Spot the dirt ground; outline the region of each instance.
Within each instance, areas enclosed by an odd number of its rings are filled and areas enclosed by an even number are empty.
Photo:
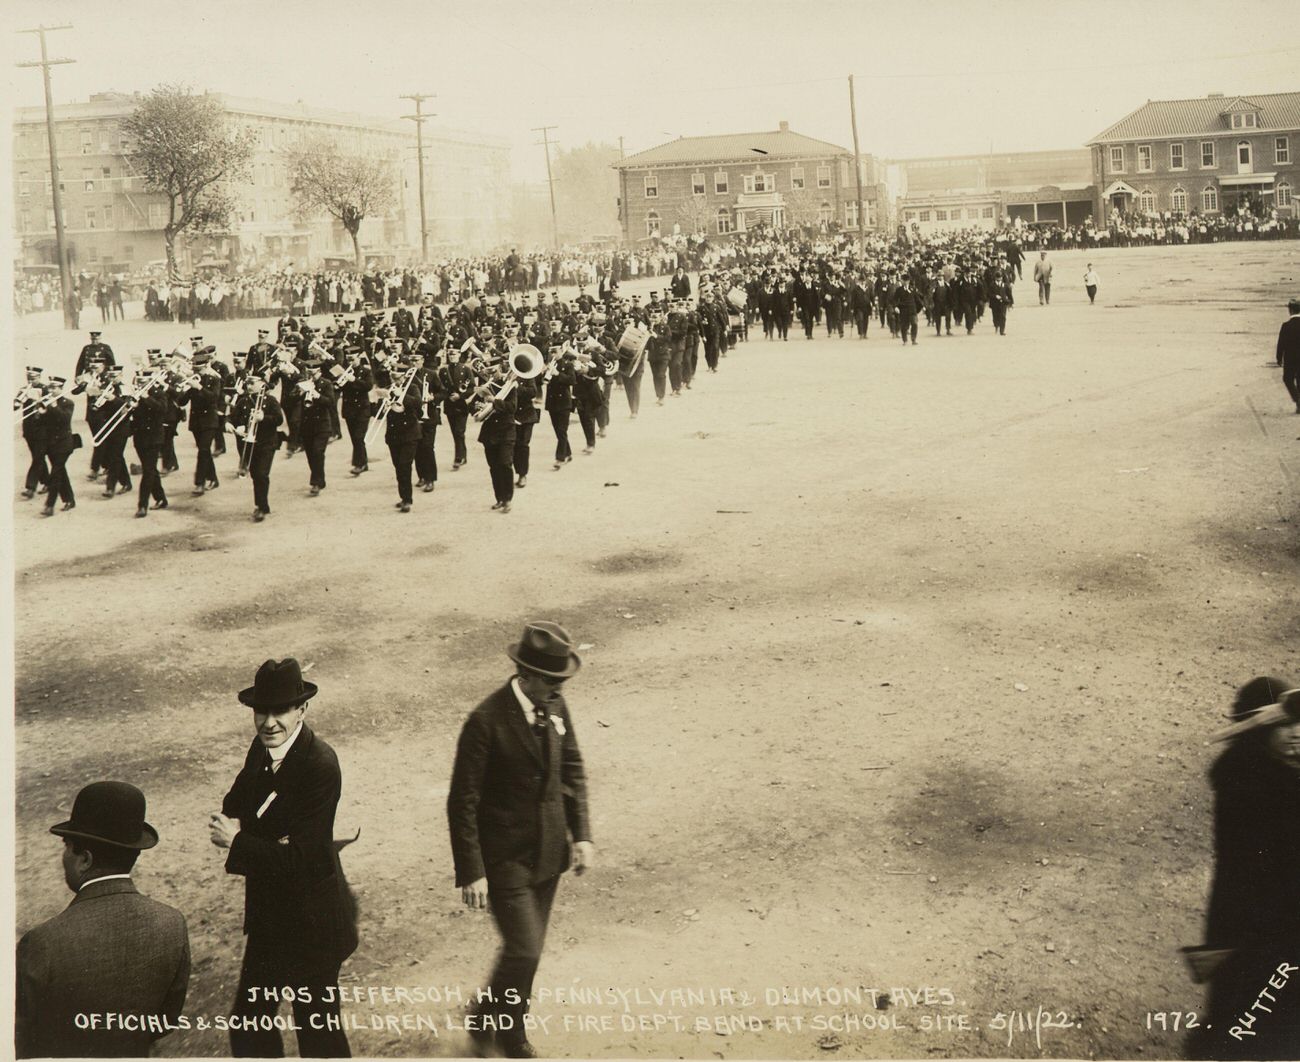
[[[238,971],[242,883],[226,875],[205,827],[244,757],[252,721],[234,697],[265,657],[298,656],[321,688],[307,719],[339,753],[345,776],[337,833],[362,832],[343,860],[361,902],[361,948],[343,968],[346,987],[436,989],[428,1002],[349,1002],[354,1053],[387,1056],[456,1055],[466,1044],[447,1022],[487,973],[497,938],[487,917],[463,911],[453,881],[443,802],[462,717],[510,673],[503,650],[528,617],[556,618],[587,648],[568,697],[588,766],[600,868],[562,884],[538,981],[539,1048],[567,1057],[1177,1057],[1183,1034],[1149,1012],[1194,1012],[1201,1000],[1176,950],[1198,942],[1210,870],[1209,737],[1239,685],[1256,674],[1297,675],[1300,429],[1272,358],[1287,295],[1300,292],[1300,248],[1290,243],[1092,252],[1102,291],[1088,306],[1081,253],[1057,253],[1053,305],[1041,308],[1029,279],[1019,282],[1008,330],[898,344],[873,323],[869,339],[764,342],[760,329],[684,396],[629,421],[617,390],[609,438],[553,473],[549,424],[534,435],[534,473],[508,516],[495,514],[481,447],[452,475],[449,440],[440,432],[441,481],[403,517],[386,461],[353,482],[344,443],[330,448],[328,490],[310,499],[304,458],[275,459],[270,521],[251,524],[251,488],[220,458],[221,490],[191,500],[192,442],[181,436],[182,471],[166,479],[173,509],[136,522],[132,499],[101,500],[76,456],[77,510],[42,521],[37,502],[16,502],[17,932],[64,907],[58,840],[46,834],[83,783],[110,776],[140,784],[163,842],[138,864],[140,889],[187,912],[195,961],[187,1015],[227,1014]],[[14,363],[69,368],[83,340],[32,317],[19,322]],[[184,338],[189,328],[130,322],[105,329],[119,354]],[[224,1055],[226,1037],[212,1028],[170,1035],[162,1055]],[[252,339],[249,321],[199,327],[223,353]],[[388,1026],[401,1014],[437,1022],[435,1030]]]

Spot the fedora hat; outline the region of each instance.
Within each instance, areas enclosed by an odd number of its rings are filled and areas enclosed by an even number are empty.
[[[273,711],[290,707],[307,701],[317,693],[318,687],[313,683],[304,681],[298,660],[286,657],[283,661],[267,660],[258,668],[253,686],[240,691],[237,697],[241,703],[254,709]]]
[[[1283,689],[1284,683],[1275,678],[1262,678],[1254,680],[1241,690],[1232,717],[1234,721],[1231,726],[1223,729],[1211,736],[1210,740],[1216,742],[1230,739],[1247,732],[1284,723],[1300,720],[1300,688]],[[1276,703],[1259,703],[1272,697],[1277,697]]]
[[[519,666],[549,677],[568,678],[575,674],[581,665],[581,660],[573,650],[573,643],[568,633],[560,625],[547,621],[537,621],[527,624],[518,643],[507,648],[507,655]]]
[[[115,781],[98,781],[83,787],[75,799],[70,819],[50,827],[49,833],[127,849],[142,850],[154,847],[158,842],[158,832],[145,821],[145,797],[141,790],[127,783]]]

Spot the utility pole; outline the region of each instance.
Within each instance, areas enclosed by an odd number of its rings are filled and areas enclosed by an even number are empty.
[[[422,102],[434,96],[427,94],[408,94],[398,97],[414,101],[416,111],[415,115],[406,115],[402,118],[416,122],[417,134],[418,179],[419,186],[418,194],[420,213],[421,251],[421,262],[428,263],[428,236],[425,197],[424,152],[422,132],[423,121],[436,115],[422,113]]]
[[[552,219],[553,237],[554,249],[559,250],[558,227],[554,189],[554,184],[551,165],[549,131],[556,128],[555,126],[534,127],[532,131],[543,133],[543,145],[545,150]]]
[[[620,135],[619,138],[620,161],[625,158],[624,142],[624,137]]]
[[[858,231],[860,247],[865,237],[866,227],[866,220],[864,210],[862,174],[860,157],[858,129],[856,117],[856,105],[854,81],[854,77],[851,73],[848,78],[854,151],[854,165],[856,177]]]
[[[18,67],[41,67],[43,71],[44,92],[57,251],[59,265],[65,329],[76,328],[76,316],[72,307],[72,284],[65,237],[61,192],[49,66],[73,63],[73,59],[64,58],[52,60],[48,58],[45,33],[73,28],[70,24],[53,26],[43,26],[18,32],[39,34],[42,60],[16,63]]]

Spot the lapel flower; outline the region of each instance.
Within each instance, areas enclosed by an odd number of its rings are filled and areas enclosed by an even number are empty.
[[[555,715],[550,715],[550,720],[553,724],[558,735],[562,737],[566,734],[566,729],[562,717]]]

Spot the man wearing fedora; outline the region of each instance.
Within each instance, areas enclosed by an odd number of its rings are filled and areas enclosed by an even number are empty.
[[[494,1045],[510,1058],[537,1057],[523,1024],[559,878],[570,865],[570,838],[576,874],[581,874],[594,863],[583,762],[561,687],[581,666],[568,633],[555,623],[541,621],[528,624],[519,642],[506,650],[516,665],[516,675],[474,709],[465,722],[459,739],[447,805],[456,881],[465,904],[474,910],[490,907],[503,943],[491,979],[489,996],[478,1004],[477,1029],[471,1032],[476,1052],[486,1056]]]
[[[146,1055],[152,1042],[177,1027],[186,996],[190,971],[190,951],[185,919],[178,910],[139,894],[129,876],[140,851],[156,846],[158,832],[145,821],[145,797],[137,787],[118,781],[97,781],[78,792],[70,818],[49,828],[51,833],[64,839],[63,865],[65,881],[76,897],[62,913],[24,934],[16,949],[16,1057],[125,1057]],[[95,1015],[101,1019],[79,1028],[78,1015]]]
[[[349,1057],[351,1049],[340,1025],[337,993],[325,1000],[325,986],[336,985],[341,964],[356,948],[355,906],[344,876],[332,832],[341,789],[341,771],[333,749],[313,733],[304,720],[308,701],[317,693],[317,685],[304,681],[296,659],[268,660],[258,669],[253,686],[239,692],[239,701],[252,709],[256,735],[220,813],[210,817],[211,842],[227,850],[226,871],[246,878],[244,926],[247,941],[233,1015],[248,1022],[248,1029],[230,1028],[231,1054],[237,1057],[282,1057],[281,1033],[256,1027],[260,1018],[277,1014],[285,985],[296,990],[292,1003],[301,1057]]]

